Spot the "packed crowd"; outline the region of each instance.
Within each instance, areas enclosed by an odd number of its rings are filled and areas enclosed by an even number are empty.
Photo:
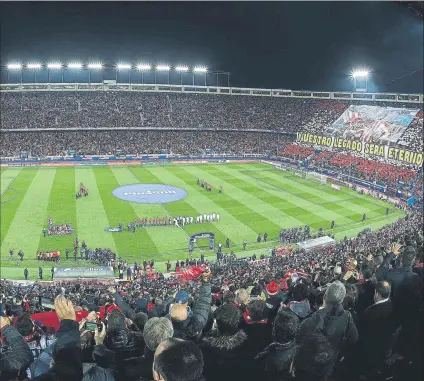
[[[307,122],[309,132],[311,127],[322,128],[338,118],[347,106],[338,101],[317,100],[313,99],[215,95],[201,94],[119,92],[118,92],[23,92],[19,93],[1,93],[3,109],[1,116],[2,129],[26,128],[82,128],[121,127],[144,127],[175,128],[250,129],[281,130],[294,133]]]
[[[304,251],[297,251],[285,256],[273,256],[259,263],[242,260],[212,265],[197,277],[166,278],[162,275],[121,282],[114,288],[96,284],[18,285],[1,280],[0,327],[4,346],[0,361],[0,380],[9,380],[30,378],[38,380],[190,380],[194,381],[209,380],[299,380],[303,381],[346,380],[417,380],[422,377],[423,319],[423,255],[422,212],[409,212],[407,216],[375,232],[364,231],[355,238],[345,239],[333,246]],[[30,315],[53,308],[59,330],[55,333],[40,322],[43,314]]]
[[[298,160],[303,160],[308,158],[308,166],[331,169],[337,171],[341,171],[346,174],[350,174],[355,177],[370,181],[376,180],[388,186],[395,187],[399,181],[407,184],[416,180],[418,175],[417,171],[407,167],[385,163],[385,162],[366,159],[347,153],[347,154],[325,151],[316,151],[311,147],[306,147],[294,144],[289,144],[281,153],[282,156],[292,158]]]
[[[119,127],[170,128],[174,129],[187,128],[203,129],[259,129],[294,133],[299,131],[320,134],[332,123],[351,105],[365,105],[385,107],[415,107],[408,104],[385,102],[357,101],[353,100],[348,102],[335,100],[217,95],[199,94],[123,92],[31,92],[9,93],[3,92],[1,96],[2,107],[1,122],[2,129],[67,128],[110,128]],[[406,146],[418,152],[422,151],[423,113],[422,109],[397,143]]]
[[[113,154],[118,150],[128,154],[152,154],[169,153],[187,155],[200,155],[206,152],[232,154],[276,154],[280,152],[285,143],[293,141],[293,137],[284,134],[253,132],[181,131],[136,130],[131,132],[119,130],[115,131],[61,131],[53,132],[1,132],[0,156],[13,156],[18,157],[23,150],[36,157],[54,155],[62,155],[66,152],[73,151],[81,155]]]

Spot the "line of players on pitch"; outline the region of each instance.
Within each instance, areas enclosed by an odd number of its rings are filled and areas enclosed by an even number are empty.
[[[173,217],[175,218],[168,217],[164,217],[146,218],[135,220],[127,224],[128,231],[135,231],[136,227],[164,226],[183,226],[193,224],[195,219],[197,225],[198,224],[217,222],[221,221],[220,220],[220,213],[205,214],[197,216],[196,218],[192,217]],[[118,225],[122,228],[122,224]]]

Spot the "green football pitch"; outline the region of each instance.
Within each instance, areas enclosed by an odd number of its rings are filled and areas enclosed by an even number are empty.
[[[28,168],[6,167],[1,168],[1,278],[22,279],[24,267],[28,267],[31,279],[36,279],[40,262],[44,269],[45,277],[49,278],[50,263],[36,261],[35,256],[38,250],[52,251],[60,250],[62,259],[58,267],[88,266],[85,261],[66,260],[64,253],[66,247],[72,252],[74,238],[85,241],[89,247],[108,247],[131,263],[154,258],[159,269],[163,271],[165,260],[187,259],[189,235],[201,232],[215,232],[215,245],[230,238],[231,248],[238,256],[267,253],[269,248],[277,245],[280,229],[308,225],[315,231],[321,228],[328,230],[333,219],[336,227],[331,231],[338,239],[355,235],[365,228],[376,229],[395,220],[403,213],[390,207],[390,213],[386,217],[386,203],[347,189],[337,191],[326,185],[296,177],[291,173],[274,170],[271,165],[260,163],[244,164],[224,164],[119,166],[37,167]],[[188,193],[186,198],[176,202],[164,204],[147,204],[133,203],[116,198],[112,193],[115,188],[125,185],[138,183],[167,184],[182,188]],[[137,218],[171,216],[195,216],[206,213],[220,213],[220,222],[198,225],[194,224],[183,227],[150,227],[137,229],[136,233],[124,232],[105,232],[105,227],[114,227],[121,223],[126,227],[127,223]],[[43,237],[42,229],[47,226],[50,215],[59,224],[71,223],[76,231],[73,235]],[[198,257],[202,250],[206,257],[215,258],[215,252],[208,250],[209,240],[198,240],[193,256]],[[89,189],[89,196],[75,201],[75,194],[81,182]],[[203,178],[214,187],[212,192],[207,192],[197,185],[197,178]],[[268,242],[256,243],[257,234],[268,232]],[[24,262],[20,263],[16,261],[19,248],[25,252]],[[15,249],[15,260],[11,261],[8,253],[11,248]],[[242,240],[248,240],[247,251],[242,251]],[[224,190],[221,195],[217,190],[221,184]],[[363,212],[367,217],[366,222],[361,222]]]

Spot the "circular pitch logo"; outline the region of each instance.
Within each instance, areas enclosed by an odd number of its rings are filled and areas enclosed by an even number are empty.
[[[131,202],[153,204],[161,204],[173,202],[183,199],[187,196],[187,192],[184,189],[173,186],[160,184],[133,184],[119,187],[113,190],[112,194],[116,197],[123,200]]]

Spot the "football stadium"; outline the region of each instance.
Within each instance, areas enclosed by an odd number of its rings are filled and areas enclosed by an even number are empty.
[[[24,380],[215,381],[298,380],[302,381],[417,380],[422,379],[423,327],[423,91],[380,91],[372,67],[358,66],[349,73],[350,88],[321,91],[232,85],[232,73],[194,64],[165,63],[161,60],[67,59],[26,59],[27,55],[2,65],[0,91],[1,246],[0,257],[0,381]],[[407,10],[413,19],[422,22],[422,4]]]

